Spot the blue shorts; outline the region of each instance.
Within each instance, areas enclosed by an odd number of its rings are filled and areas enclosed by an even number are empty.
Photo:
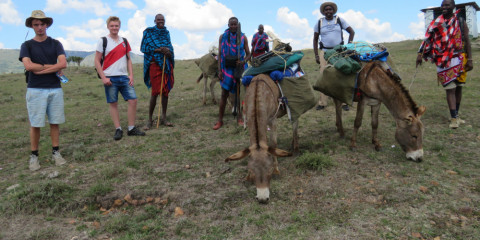
[[[62,88],[27,88],[26,97],[27,108],[31,127],[45,127],[45,115],[47,115],[49,124],[61,124],[65,122],[64,107],[63,92]]]
[[[122,95],[125,101],[130,100],[137,99],[137,98],[134,87],[129,85],[129,81],[130,79],[126,76],[107,76],[108,79],[109,77],[112,84],[113,85],[107,86],[103,86],[105,87],[105,91],[107,103],[114,103],[118,101],[118,93],[119,91]]]

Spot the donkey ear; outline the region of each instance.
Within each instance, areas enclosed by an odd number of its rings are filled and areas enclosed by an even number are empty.
[[[281,149],[269,147],[268,150],[268,152],[272,155],[279,157],[293,156],[292,155],[292,153],[286,151]]]
[[[425,113],[426,109],[426,107],[424,106],[420,106],[417,111],[416,117],[419,118]]]
[[[234,154],[225,159],[225,162],[233,161],[242,159],[246,157],[250,154],[250,150],[251,149],[247,148]]]

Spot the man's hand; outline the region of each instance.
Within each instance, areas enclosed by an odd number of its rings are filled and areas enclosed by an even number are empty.
[[[320,60],[319,55],[316,55],[315,58],[317,64],[320,64]]]
[[[133,76],[129,76],[129,85],[132,86],[134,85],[134,80]]]
[[[110,78],[105,78],[107,77],[103,78],[102,77],[102,81],[105,86],[111,86],[112,84],[110,80]]]
[[[422,56],[420,53],[417,57],[416,62],[416,67],[417,67],[422,64]]]

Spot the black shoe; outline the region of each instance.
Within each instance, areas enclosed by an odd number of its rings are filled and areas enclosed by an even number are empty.
[[[325,107],[326,106],[318,105],[316,108],[316,110],[323,110]]]
[[[142,132],[139,128],[135,127],[134,128],[128,131],[127,134],[129,136],[145,136],[145,132]]]
[[[349,111],[350,110],[348,105],[343,105],[342,108],[344,111]]]
[[[121,139],[123,135],[123,131],[120,129],[116,129],[115,135],[114,136],[114,140],[119,140]]]

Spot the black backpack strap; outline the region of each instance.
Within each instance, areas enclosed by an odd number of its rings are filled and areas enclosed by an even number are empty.
[[[343,30],[342,21],[341,23],[340,17],[336,16],[336,24],[340,24],[339,25],[341,29],[341,45],[344,45]]]
[[[127,62],[129,58],[128,53],[128,46],[129,44],[127,39],[125,38],[123,38],[123,40],[125,44],[126,52],[126,54]]]
[[[103,49],[102,58],[100,62],[103,67],[103,62],[105,57],[105,53],[107,45],[107,39],[106,37],[102,37],[103,42],[102,45]]]
[[[32,58],[31,53],[31,43],[30,41],[32,40],[27,40],[29,41],[25,41],[25,45],[27,48],[27,49],[30,59]],[[28,85],[29,79],[30,71],[28,71],[25,69],[24,68],[25,80]]]
[[[317,27],[318,25],[318,32],[320,36],[321,30],[321,23],[322,25],[321,17],[318,21]]]

